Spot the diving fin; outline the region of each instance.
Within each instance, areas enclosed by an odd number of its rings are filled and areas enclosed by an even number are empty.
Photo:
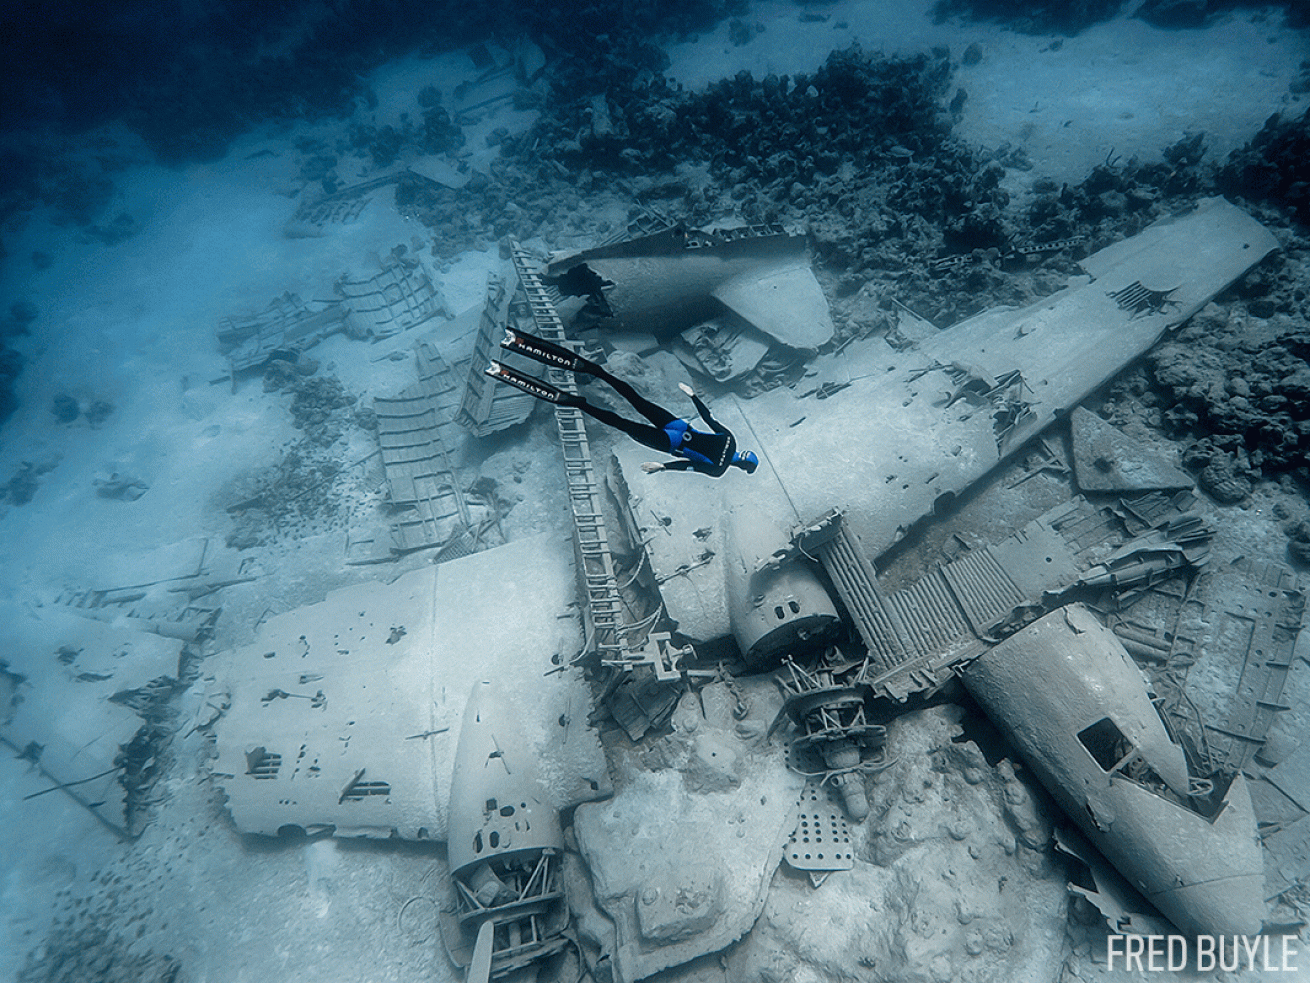
[[[573,372],[595,375],[602,371],[598,364],[559,344],[506,327],[506,337],[501,343],[501,347],[552,367]]]
[[[493,359],[485,370],[485,374],[497,380],[513,386],[528,394],[544,401],[559,405],[575,406],[582,401],[580,396],[563,391],[536,378],[520,372]]]

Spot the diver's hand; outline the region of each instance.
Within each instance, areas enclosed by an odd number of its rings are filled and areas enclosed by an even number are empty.
[[[688,397],[694,397],[695,393],[691,386],[685,383],[679,383],[679,387]]]
[[[663,463],[650,462],[646,462],[641,465],[642,470],[647,473],[655,473],[665,470]]]

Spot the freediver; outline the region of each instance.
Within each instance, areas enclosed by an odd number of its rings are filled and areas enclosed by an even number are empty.
[[[582,396],[562,391],[537,378],[522,373],[494,359],[486,370],[486,374],[547,402],[572,407],[626,434],[643,446],[675,455],[682,459],[662,463],[648,462],[641,465],[645,472],[692,470],[718,478],[734,465],[750,474],[758,467],[758,458],[753,452],[737,453],[734,434],[712,418],[707,406],[688,385],[679,383],[679,388],[691,398],[699,415],[710,427],[712,433],[694,429],[689,422],[644,398],[628,383],[612,375],[599,365],[555,343],[508,328],[502,347],[552,367],[593,376],[604,381],[632,405],[649,423],[630,421],[604,408],[589,404]]]

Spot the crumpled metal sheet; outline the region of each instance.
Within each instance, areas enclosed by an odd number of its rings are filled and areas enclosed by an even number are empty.
[[[809,264],[807,237],[787,234],[779,225],[704,231],[674,228],[643,237],[552,257],[546,272],[553,279],[583,265],[604,282],[603,297],[616,323],[626,330],[649,331],[656,334],[675,334],[728,310],[778,343],[797,349],[816,349],[831,339],[834,329],[826,298]]]
[[[1134,888],[1120,875],[1075,827],[1057,825],[1054,830],[1055,845],[1058,850],[1081,861],[1088,869],[1095,886],[1091,888],[1070,882],[1069,890],[1090,902],[1103,916],[1112,934],[1168,935],[1171,927]]]
[[[1165,459],[1163,455],[1147,447],[1082,407],[1076,407],[1070,415],[1074,470],[1078,486],[1084,492],[1117,492],[1188,489],[1195,487],[1191,477]]]
[[[10,698],[0,705],[0,739],[49,779],[52,787],[64,783],[67,794],[122,836],[135,834],[123,783],[120,756],[145,723],[120,695],[146,687],[157,678],[177,678],[181,643],[177,639],[85,617],[59,605],[28,606],[8,603],[0,611],[0,664],[5,680],[0,692]]]
[[[356,281],[343,276],[334,286],[349,308],[357,330],[377,339],[385,338],[439,316],[449,317],[450,313],[444,298],[420,262],[405,258],[399,246],[383,260],[382,269],[372,277]]]
[[[325,338],[346,328],[349,310],[339,303],[313,310],[295,293],[288,292],[272,301],[264,311],[254,314],[225,317],[221,320],[218,332],[220,349],[227,353],[233,374],[262,364],[278,352],[298,352],[306,350]]]

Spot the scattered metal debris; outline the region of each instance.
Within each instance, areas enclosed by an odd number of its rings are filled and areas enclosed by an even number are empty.
[[[419,262],[406,257],[405,247],[397,247],[384,259],[381,271],[367,280],[356,281],[343,276],[333,287],[351,311],[355,330],[378,340],[386,338],[440,316],[450,317],[450,313],[443,297]]]
[[[289,238],[310,238],[324,235],[326,226],[333,223],[349,223],[355,221],[371,201],[373,192],[400,181],[402,172],[385,175],[342,189],[310,202],[302,202],[284,229],[284,234]]]
[[[1133,592],[1119,600],[1111,624],[1128,649],[1146,661],[1158,686],[1163,686],[1161,710],[1182,739],[1198,768],[1228,773],[1246,770],[1264,742],[1276,714],[1286,708],[1280,701],[1304,620],[1305,594],[1293,572],[1280,564],[1243,559],[1226,569],[1210,572],[1185,593]],[[1241,661],[1229,705],[1214,708],[1204,721],[1185,689],[1191,667],[1221,654],[1225,660]]]
[[[1085,243],[1087,238],[1084,234],[1060,239],[1037,243],[1029,243],[1014,247],[1010,255],[1033,255],[1064,250]]]
[[[725,316],[711,319],[683,331],[674,345],[674,353],[691,369],[704,373],[719,382],[728,382],[755,369],[767,354],[770,346],[770,340],[748,324],[737,322]]]
[[[406,248],[400,245],[390,252],[379,273],[360,282],[344,276],[335,283],[338,301],[306,303],[297,294],[289,292],[271,302],[268,308],[257,314],[221,318],[217,333],[221,352],[227,353],[234,386],[237,373],[264,365],[275,357],[294,362],[295,358],[334,333],[343,331],[355,338],[384,338],[441,315],[449,317],[444,299],[419,261],[405,258]]]
[[[1049,475],[1058,479],[1067,477],[1071,472],[1060,453],[1053,449],[1044,438],[1039,437],[1023,465],[1027,470],[1025,474],[1010,483],[1010,487],[1013,488],[1041,474]]]
[[[349,307],[342,303],[333,303],[313,309],[296,294],[288,292],[271,302],[265,310],[257,314],[225,317],[220,322],[218,333],[220,350],[227,354],[234,384],[237,373],[262,365],[281,352],[291,357],[307,350],[334,333],[348,330]]]
[[[1005,252],[988,250],[953,254],[941,257],[929,263],[929,270],[935,273],[943,273],[957,271],[970,263],[975,257],[975,252],[992,253],[998,260],[1011,259],[1017,256],[1031,256],[1051,252],[1057,252],[1083,244],[1088,237],[1081,235],[1038,243],[1028,243],[1014,247]]]

